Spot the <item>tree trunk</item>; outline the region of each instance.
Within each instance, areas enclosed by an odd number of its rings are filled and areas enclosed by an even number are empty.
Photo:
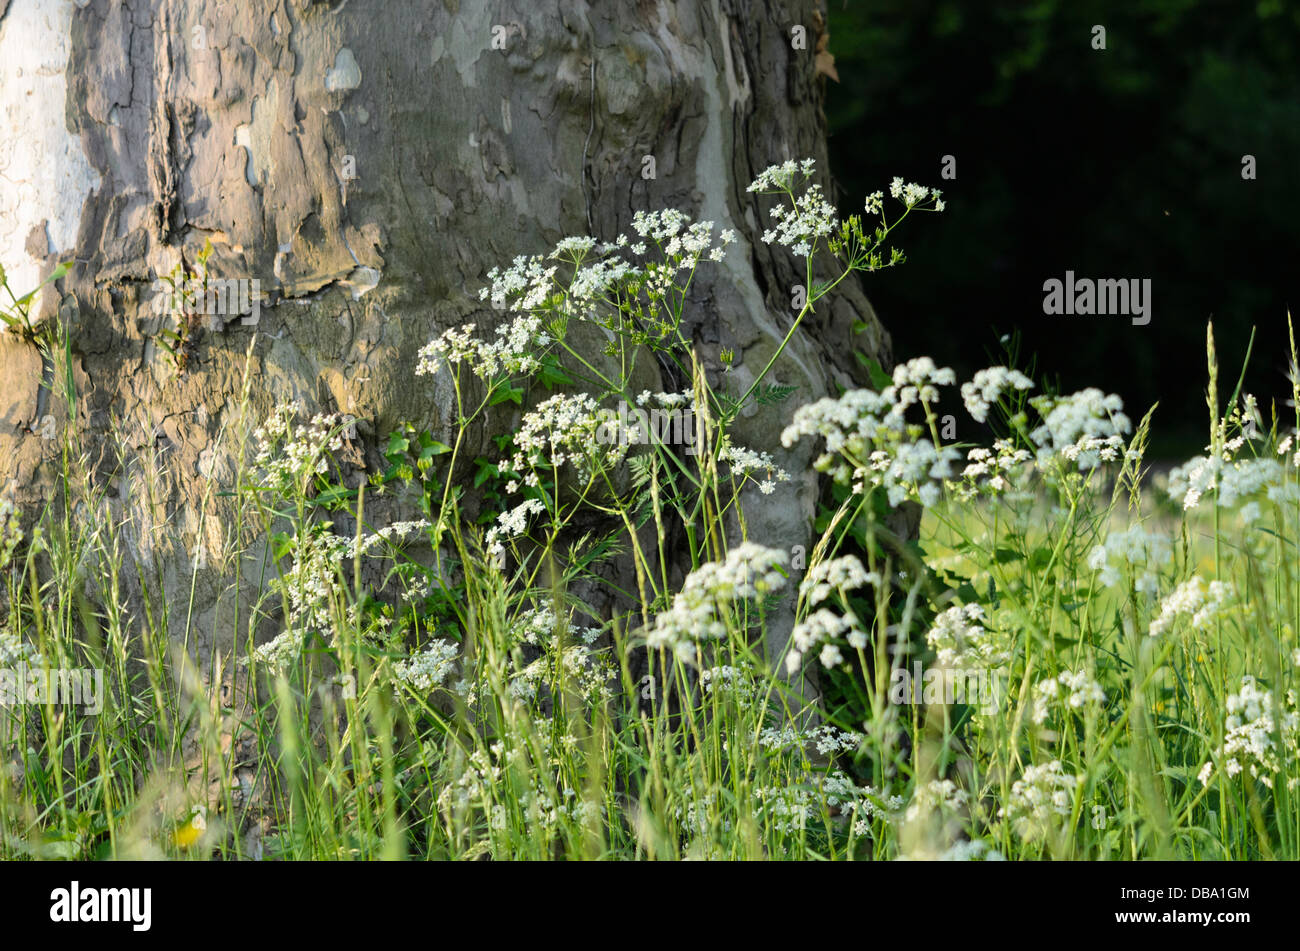
[[[717,370],[719,349],[734,349],[738,386],[748,385],[789,330],[802,261],[758,241],[764,226],[746,184],[768,164],[811,155],[828,180],[818,43],[826,14],[815,0],[644,0],[412,4],[373,0],[247,2],[202,0],[0,0],[0,70],[7,137],[0,155],[0,255],[15,289],[27,290],[59,260],[74,260],[74,270],[43,297],[42,313],[69,328],[76,413],[65,413],[40,384],[66,375],[19,336],[0,340],[0,474],[29,510],[53,499],[61,464],[54,435],[75,422],[110,502],[100,515],[125,525],[135,560],[163,591],[173,632],[192,626],[191,646],[229,649],[237,594],[234,583],[228,491],[234,480],[233,441],[251,352],[248,398],[256,422],[286,399],[358,417],[359,468],[379,465],[378,442],[404,419],[446,434],[453,423],[449,390],[414,375],[417,349],[446,325],[497,319],[477,297],[489,267],[547,249],[564,234],[625,234],[636,211],[671,206],[737,231],[740,245],[698,283],[690,326],[708,368]],[[775,453],[795,478],[793,492],[750,500],[749,535],[772,548],[807,545],[817,489],[805,443],[783,453],[778,437],[792,407],[857,379],[853,349],[884,359],[888,342],[856,283],[848,280],[807,323],[770,378],[799,388],[792,401],[740,420],[738,442]],[[191,328],[183,358],[162,347],[165,318],[151,308],[156,280],[179,264],[191,269],[207,241],[215,248],[207,270],[218,277],[258,281],[265,300],[255,325],[237,315]]]

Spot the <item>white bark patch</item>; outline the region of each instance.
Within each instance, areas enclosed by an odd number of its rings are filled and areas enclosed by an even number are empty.
[[[271,138],[276,130],[277,117],[281,107],[279,82],[273,77],[266,86],[265,95],[256,97],[252,104],[252,123],[237,126],[235,130],[235,145],[246,149],[248,156],[246,167],[246,178],[251,185],[258,186],[269,180],[270,172]]]
[[[476,68],[480,58],[488,53],[500,57],[503,52],[490,50],[493,11],[490,4],[472,4],[463,6],[453,20],[450,31],[451,39],[449,47],[455,66],[464,86],[468,89],[476,88]],[[446,46],[435,42],[435,60],[441,57]]]
[[[68,132],[65,119],[66,77],[73,5],[65,0],[13,0],[0,26],[0,202],[0,261],[8,271],[9,286],[21,295],[39,282],[41,260],[28,254],[25,248],[28,235],[45,220],[49,251],[62,253],[73,248],[84,200],[100,185],[100,177],[88,162],[78,137]]]
[[[247,124],[241,124],[235,128],[235,146],[244,148],[247,152],[246,167],[246,178],[249,184],[255,186],[259,184],[255,171],[251,131],[251,127]]]
[[[381,272],[374,268],[361,266],[355,269],[349,274],[348,278],[340,282],[344,286],[350,288],[352,300],[357,300],[366,293],[378,286],[381,276]]]
[[[345,46],[336,55],[333,68],[326,71],[324,83],[326,91],[346,91],[358,88],[361,82],[361,72],[352,51]]]
[[[719,26],[720,35],[719,42],[724,57],[723,72],[728,90],[730,107],[734,110],[751,96],[751,91],[748,74],[743,63],[739,64],[741,76],[737,77],[737,65],[732,54],[731,37],[731,22],[724,14],[717,0],[713,0],[712,8],[714,17]]]

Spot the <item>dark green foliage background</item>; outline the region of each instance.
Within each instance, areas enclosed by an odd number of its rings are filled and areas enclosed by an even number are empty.
[[[1153,448],[1157,454],[1196,453],[1205,442],[1205,322],[1213,317],[1223,374],[1235,382],[1252,326],[1259,330],[1246,388],[1286,414],[1286,310],[1295,300],[1300,199],[1300,4],[1286,0],[1151,0],[1100,3],[1072,0],[829,0],[830,45],[841,80],[828,88],[832,168],[845,212],[894,175],[943,188],[949,211],[908,226],[899,241],[910,257],[905,267],[873,276],[868,291],[901,357],[928,354],[967,373],[985,365],[1004,333],[1020,331],[1024,357],[1037,356],[1039,370],[1068,390],[1094,384],[1122,394],[1135,418],[1159,399]],[[1139,328],[1123,317],[1049,317],[1042,314],[1043,282],[1068,270],[1089,278],[1152,278],[1152,322]],[[941,156],[957,157],[957,179],[940,181]],[[1258,160],[1257,181],[1240,177],[1244,153]],[[1107,50],[1091,49],[1093,24],[1106,26]]]

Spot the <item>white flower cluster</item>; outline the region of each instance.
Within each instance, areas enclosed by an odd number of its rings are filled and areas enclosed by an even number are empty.
[[[872,453],[868,467],[854,471],[855,478],[868,480],[872,485],[885,487],[889,504],[894,507],[909,498],[914,498],[924,506],[931,507],[938,501],[941,483],[953,474],[953,465],[960,457],[959,451],[952,447],[937,448],[930,440],[921,439],[911,443],[900,443],[891,450],[877,450]]]
[[[771,455],[766,452],[756,452],[733,444],[726,447],[719,453],[719,460],[729,465],[733,476],[742,479],[752,478],[759,483],[760,491],[766,495],[774,491],[776,482],[786,482],[791,478],[787,472],[776,465]],[[760,480],[753,473],[765,473],[767,478]]]
[[[467,363],[478,377],[489,380],[503,373],[533,373],[541,366],[538,356],[551,341],[543,329],[543,319],[538,313],[560,289],[555,277],[558,267],[546,264],[543,257],[519,255],[506,270],[494,267],[487,274],[489,286],[480,289],[480,300],[490,300],[493,307],[508,310],[514,314],[511,320],[496,327],[495,340],[483,341],[472,335],[478,328],[475,323],[466,323],[457,328],[449,328],[420,349],[416,371],[417,375],[432,375],[445,364]],[[572,253],[576,248],[572,239],[564,239],[551,256],[558,256],[566,249]]]
[[[953,605],[938,615],[926,636],[927,645],[936,652],[938,666],[950,669],[975,668],[993,668],[1006,664],[1010,658],[1010,649],[1001,636],[983,627],[987,620],[983,609],[979,604]]]
[[[478,748],[470,751],[462,769],[454,781],[445,784],[437,799],[438,808],[445,810],[451,807],[465,808],[476,803],[485,807],[491,800],[493,791],[500,785],[504,771],[503,767],[496,764],[488,750]]]
[[[640,237],[656,243],[664,259],[639,266],[621,255],[626,252],[643,257],[649,248],[646,241],[630,243],[626,234],[609,243],[587,236],[570,236],[559,241],[548,255],[517,256],[508,268],[492,267],[479,296],[496,309],[509,311],[512,319],[496,327],[495,340],[481,340],[474,336],[475,322],[448,329],[420,349],[417,375],[434,374],[445,365],[469,364],[476,376],[490,380],[504,374],[531,374],[540,369],[545,348],[553,342],[549,329],[563,326],[564,318],[594,319],[601,304],[616,307],[620,298],[632,297],[644,290],[652,300],[663,298],[673,286],[674,273],[693,270],[703,257],[716,262],[725,259],[725,249],[737,240],[735,230],[723,229],[715,238],[713,221],[693,222],[677,209],[635,213],[632,226]],[[572,274],[565,281],[555,260],[572,266]],[[559,319],[547,323],[546,314]]]
[[[601,427],[615,424],[616,418],[612,410],[599,408],[596,399],[587,394],[559,394],[552,396],[524,415],[515,438],[516,452],[512,459],[502,461],[499,466],[521,472],[529,470],[536,454],[557,470],[568,461],[584,477],[592,476],[599,468],[616,465],[623,458],[632,439],[597,439]],[[539,477],[533,472],[525,477],[526,484],[537,486]]]
[[[761,237],[764,243],[788,246],[797,256],[808,257],[815,249],[818,241],[831,235],[838,226],[837,214],[833,205],[827,201],[820,185],[811,183],[800,196],[794,196],[794,189],[812,176],[815,166],[814,159],[805,159],[800,162],[790,161],[769,167],[759,174],[746,190],[753,193],[786,195],[792,201],[791,208],[779,203],[769,211],[776,224]],[[910,209],[929,199],[934,199],[933,211],[944,211],[940,190],[905,182],[896,176],[890,186],[890,194]],[[868,214],[881,214],[884,196],[877,191],[866,198],[865,209]]]
[[[867,571],[858,558],[851,554],[815,563],[810,567],[799,588],[800,594],[806,596],[808,605],[817,605],[836,593],[844,597],[848,591],[855,590],[865,585],[880,586],[881,580],[877,573]]]
[[[860,787],[859,798],[852,805],[851,815],[855,817],[852,827],[853,835],[860,837],[868,836],[871,830],[870,825],[871,820],[893,821],[906,802],[903,797],[896,795],[887,796],[871,786]]]
[[[565,618],[561,627],[552,608],[543,606],[529,609],[521,613],[513,622],[511,637],[512,643],[523,643],[546,649],[557,648],[559,632],[563,632],[568,641],[579,641],[587,645],[593,644],[600,636],[600,628],[573,626],[571,615]]]
[[[1034,457],[1025,449],[1016,449],[1010,439],[995,440],[991,450],[981,447],[972,448],[967,454],[968,464],[961,473],[962,483],[952,483],[961,501],[970,501],[980,495],[997,496],[1010,491],[1026,466]]]
[[[804,786],[781,785],[769,787],[759,787],[754,790],[757,816],[766,820],[774,829],[787,834],[798,834],[818,815],[821,802],[812,790]]]
[[[887,796],[870,785],[860,786],[841,771],[834,770],[824,776],[820,783],[821,792],[828,810],[836,817],[849,817],[852,821],[852,833],[858,837],[870,835],[870,821],[875,820],[890,821],[903,806],[902,796]]]
[[[771,165],[760,173],[747,187],[747,191],[751,193],[773,194],[791,191],[797,182],[805,180],[813,174],[815,167],[815,160],[808,158],[798,162],[790,160],[778,165]]]
[[[796,727],[788,722],[778,727],[765,727],[753,738],[760,747],[773,752],[796,750],[802,752],[814,747],[822,756],[830,756],[842,752],[855,752],[860,748],[864,738],[862,734],[839,729],[827,723],[807,730]]]
[[[562,679],[567,689],[572,689],[588,703],[604,702],[615,696],[608,683],[616,678],[617,673],[607,654],[597,652],[584,645],[571,645],[561,650],[549,649],[512,676],[507,689],[512,696],[521,701],[533,701],[542,687],[549,688],[557,677]]]
[[[363,534],[359,541],[360,552],[364,554],[383,543],[389,546],[398,547],[409,542],[413,536],[418,536],[429,531],[433,524],[426,519],[417,520],[398,521],[374,532]],[[354,538],[348,553],[355,556],[358,548],[358,541]]]
[[[415,375],[434,375],[445,366],[454,366],[468,362],[477,376],[490,378],[498,374],[502,368],[499,355],[472,335],[477,326],[473,323],[466,323],[459,327],[448,328],[418,351]]]
[[[944,211],[944,204],[940,198],[941,193],[939,189],[931,188],[914,183],[905,183],[901,177],[896,177],[891,180],[890,191],[891,197],[901,201],[910,208],[932,197],[935,201],[935,211]]]
[[[791,645],[786,657],[785,664],[787,672],[792,674],[798,671],[802,665],[804,657],[811,653],[820,645],[821,649],[818,655],[821,664],[828,669],[841,665],[845,660],[840,646],[845,642],[852,650],[864,650],[868,643],[868,637],[851,611],[841,616],[825,608],[820,608],[794,626],[791,635]]]
[[[511,310],[520,311],[511,320],[496,327],[494,340],[486,341],[470,336],[477,326],[472,323],[449,329],[422,348],[418,354],[417,375],[429,375],[438,371],[444,363],[455,365],[466,361],[477,376],[488,381],[504,373],[534,373],[542,366],[538,356],[552,340],[543,330],[543,319],[532,310],[540,307],[554,291],[553,284],[554,267],[542,269],[538,258],[533,258],[527,270],[536,270],[535,283],[509,306]],[[495,275],[493,288],[481,291],[481,298],[491,294],[494,306],[505,306],[505,298],[498,295],[498,273],[495,267],[488,277]]]
[[[637,406],[645,407],[649,404],[654,404],[661,408],[680,408],[693,404],[693,394],[689,391],[671,393],[661,392],[655,393],[646,388],[636,397]]]
[[[818,436],[824,439],[828,453],[846,452],[854,457],[866,458],[872,447],[890,433],[901,435],[904,425],[902,414],[894,412],[894,403],[881,393],[861,389],[847,391],[838,398],[824,397],[811,404],[805,404],[796,409],[791,422],[784,430],[781,437],[782,445],[789,449],[801,436]],[[830,459],[829,455],[822,458],[822,469],[826,467]]]
[[[928,506],[937,502],[941,482],[953,474],[953,464],[961,455],[954,447],[939,448],[927,439],[918,439],[921,428],[908,425],[904,417],[908,407],[921,403],[927,406],[938,399],[938,386],[952,384],[956,378],[951,368],[938,368],[929,357],[920,357],[894,368],[893,383],[879,393],[866,390],[849,390],[837,399],[827,398],[797,408],[790,425],[782,432],[782,444],[788,448],[802,436],[822,437],[828,450],[813,463],[817,471],[829,471],[837,454],[844,460],[832,472],[837,481],[852,482],[854,491],[862,493],[867,484],[885,487],[891,507],[911,497]]]
[[[1012,389],[1025,390],[1033,387],[1033,381],[1019,371],[1003,366],[994,366],[977,372],[972,380],[961,385],[961,393],[965,406],[972,417],[978,422],[982,423],[986,422],[989,409],[999,401],[1006,392]]]
[[[912,822],[934,813],[960,813],[969,803],[969,794],[960,788],[950,779],[930,781],[914,789],[912,798],[907,807],[904,817],[905,821]]]
[[[1158,590],[1159,580],[1157,568],[1168,561],[1172,554],[1170,541],[1163,535],[1147,532],[1140,523],[1123,531],[1113,532],[1107,536],[1103,543],[1094,547],[1087,558],[1088,567],[1099,574],[1100,582],[1107,587],[1119,584],[1124,570],[1137,572],[1133,585],[1138,592],[1154,595]]]
[[[490,300],[493,307],[520,313],[527,313],[539,308],[554,291],[557,267],[547,265],[541,255],[518,255],[507,269],[494,267],[486,273],[490,285],[480,290],[480,300]]]
[[[743,542],[728,552],[723,562],[705,563],[687,576],[680,591],[674,595],[670,607],[658,615],[647,634],[647,647],[672,650],[678,659],[687,663],[697,662],[697,643],[725,638],[728,626],[717,616],[720,609],[737,600],[755,598],[781,590],[787,581],[782,569],[789,561],[785,550],[768,548],[751,542]]]
[[[1292,453],[1291,458],[1289,461],[1291,468],[1300,468],[1300,448],[1293,453],[1292,450],[1296,443],[1296,437],[1299,433],[1293,432],[1285,437],[1276,447],[1276,451],[1279,456],[1285,456],[1289,453]]]
[[[1021,778],[1013,784],[1009,804],[999,810],[999,816],[1009,819],[1016,834],[1027,841],[1043,837],[1051,827],[1055,817],[1067,817],[1072,813],[1073,798],[1081,777],[1065,773],[1059,760],[1054,760],[1044,765],[1027,767]]]
[[[838,225],[836,210],[826,199],[819,184],[810,184],[803,194],[793,199],[792,207],[788,208],[783,204],[774,205],[769,212],[774,221],[772,228],[764,232],[760,240],[767,244],[777,244],[788,247],[795,255],[806,258],[812,254],[820,240],[832,234]]]
[[[731,700],[741,709],[748,709],[762,703],[765,691],[752,670],[726,665],[722,665],[700,670],[700,684],[705,696],[713,696],[724,697]]]
[[[537,698],[542,687],[550,688],[557,679],[564,681],[566,688],[572,688],[589,703],[608,699],[613,695],[608,684],[617,674],[606,654],[590,649],[602,632],[597,628],[572,625],[572,613],[566,610],[563,617],[558,620],[553,607],[543,606],[524,610],[512,621],[509,642],[513,645],[525,645],[538,650],[527,653],[538,655],[511,676],[507,689],[516,699],[527,702]]]
[[[1056,677],[1039,681],[1034,686],[1034,702],[1031,716],[1034,724],[1042,725],[1047,719],[1054,703],[1061,702],[1071,710],[1080,710],[1089,704],[1105,704],[1106,696],[1101,686],[1084,671],[1073,671],[1065,670]]]
[[[548,734],[538,737],[537,744],[540,750],[536,763],[529,763],[532,772],[524,779],[525,789],[513,792],[509,807],[500,800],[505,799],[503,779],[508,766],[497,761],[511,756],[500,742],[492,744],[490,751],[481,749],[471,751],[458,777],[445,784],[436,802],[440,810],[475,808],[482,809],[490,829],[501,830],[507,829],[511,812],[518,812],[531,833],[552,835],[566,822],[590,829],[603,818],[604,810],[600,803],[584,798],[566,782],[561,761],[563,751],[571,750],[578,740],[568,733],[555,740]]]
[[[42,656],[34,646],[24,641],[21,636],[6,628],[0,631],[0,670],[6,670],[14,668],[20,663],[24,663],[31,667],[46,667],[45,662]]]
[[[455,670],[459,650],[456,644],[446,639],[433,640],[422,652],[413,654],[395,666],[394,671],[397,679],[419,691],[426,694],[436,687],[443,685]]]
[[[579,303],[596,304],[616,296],[619,288],[636,286],[645,278],[646,272],[621,258],[610,256],[576,268],[567,290],[569,310]],[[714,251],[717,255],[713,260],[721,260],[721,249]]]
[[[1199,504],[1202,495],[1216,487],[1220,463],[1216,460],[1204,457],[1196,457],[1173,469],[1169,474],[1166,490],[1172,499],[1180,501],[1185,511],[1193,509]]]
[[[1160,615],[1152,621],[1149,630],[1149,637],[1159,637],[1172,625],[1179,615],[1190,616],[1193,629],[1206,630],[1232,592],[1227,583],[1216,580],[1207,584],[1198,576],[1194,576],[1179,586],[1162,601]]]
[[[896,366],[892,374],[893,388],[897,389],[897,401],[904,409],[919,400],[932,403],[939,398],[938,387],[954,385],[956,380],[955,372],[950,368],[937,366],[931,357],[925,356],[914,358]],[[883,393],[888,396],[891,390],[887,388]]]
[[[355,539],[345,539],[323,528],[298,534],[295,539],[294,565],[271,583],[286,596],[289,606],[288,624],[300,636],[308,630],[326,634],[332,626],[331,608],[339,591],[339,572],[342,561],[355,548]]]
[[[1122,399],[1116,395],[1107,395],[1097,388],[1088,388],[1065,397],[1037,397],[1029,401],[1043,418],[1043,424],[1030,433],[1030,438],[1039,448],[1039,461],[1044,464],[1057,454],[1076,465],[1081,472],[1095,468],[1102,462],[1117,458],[1122,444],[1122,435],[1131,431],[1131,422],[1123,412]]]
[[[768,820],[778,830],[788,834],[796,834],[823,813],[824,807],[841,820],[852,820],[853,833],[858,836],[868,835],[872,818],[888,819],[904,805],[901,797],[887,796],[870,785],[860,786],[839,770],[833,770],[828,773],[808,775],[805,782],[769,787],[758,787],[755,792],[757,818]]]
[[[719,233],[716,245],[713,236],[714,221],[691,222],[685,214],[676,209],[665,209],[660,211],[638,211],[634,216],[632,226],[639,236],[655,241],[669,260],[669,270],[692,270],[704,255],[714,262],[723,260],[726,247],[737,240],[733,229],[725,229]],[[639,253],[637,246],[633,246],[633,251]]]
[[[1184,510],[1196,509],[1205,493],[1215,491],[1217,504],[1230,509],[1241,501],[1262,492],[1271,500],[1277,502],[1293,502],[1299,497],[1294,483],[1287,481],[1285,467],[1277,461],[1269,458],[1257,458],[1228,462],[1211,457],[1196,457],[1170,471],[1168,479],[1167,492],[1176,501],[1181,501]]]
[[[301,485],[312,476],[327,474],[331,452],[343,448],[341,418],[336,414],[317,414],[307,423],[294,424],[294,419],[306,413],[302,401],[292,401],[269,417],[253,434],[257,450],[253,465],[279,486]]]
[[[527,519],[530,514],[539,514],[546,511],[543,501],[535,498],[525,500],[517,506],[498,515],[497,524],[489,528],[485,536],[485,541],[488,554],[499,558],[504,552],[504,539],[514,538],[523,534],[527,527]]]
[[[303,644],[303,631],[290,629],[282,632],[270,641],[253,649],[253,656],[257,663],[265,667],[274,675],[284,674],[300,655]],[[246,664],[248,659],[244,658],[241,663]]]
[[[1273,693],[1258,684],[1253,676],[1243,675],[1239,692],[1228,697],[1224,744],[1217,750],[1212,761],[1206,761],[1198,776],[1203,785],[1208,785],[1214,770],[1214,760],[1231,778],[1245,771],[1272,789],[1275,775],[1283,766],[1278,747],[1291,762],[1295,761],[1300,743],[1300,719],[1294,690],[1288,691],[1286,699],[1287,706],[1278,717]],[[1287,787],[1293,790],[1300,780],[1292,776]]]

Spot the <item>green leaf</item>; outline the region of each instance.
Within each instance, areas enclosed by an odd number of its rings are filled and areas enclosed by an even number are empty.
[[[292,550],[293,544],[293,539],[288,533],[282,532],[278,532],[271,536],[271,544],[273,556],[277,560],[284,557]]]
[[[855,357],[868,371],[873,386],[879,391],[892,384],[892,376],[886,372],[877,360],[866,355],[859,351],[855,351]]]
[[[649,483],[652,473],[653,457],[649,454],[628,457],[628,462],[630,481],[630,488],[639,489]]]
[[[316,496],[314,501],[319,505],[326,506],[330,506],[342,501],[351,499],[356,497],[356,491],[343,486],[333,486],[321,492]]]
[[[410,440],[404,435],[398,432],[390,433],[388,446],[386,454],[390,461],[397,462],[410,448]]]
[[[1043,546],[1039,546],[1032,551],[1028,560],[1028,567],[1032,570],[1042,570],[1051,562],[1052,554],[1051,549]]]
[[[756,402],[762,405],[771,405],[783,402],[798,389],[794,385],[766,384],[759,389],[755,396]]]
[[[58,265],[45,280],[22,297],[17,300],[15,304],[16,307],[24,307],[43,287],[60,279],[66,275],[70,269],[70,264],[66,262]]]
[[[442,442],[421,436],[422,447],[419,458],[421,459],[432,458],[452,451],[452,447]]]
[[[554,354],[548,354],[542,361],[539,376],[540,381],[548,390],[553,389],[557,386],[573,385],[574,381],[562,368]]]
[[[509,401],[521,406],[525,390],[521,387],[516,387],[506,381],[494,387],[493,393],[489,401],[489,405],[497,405]]]
[[[475,461],[477,469],[473,482],[474,488],[478,488],[490,479],[499,477],[500,472],[497,466],[483,457],[478,457]]]

